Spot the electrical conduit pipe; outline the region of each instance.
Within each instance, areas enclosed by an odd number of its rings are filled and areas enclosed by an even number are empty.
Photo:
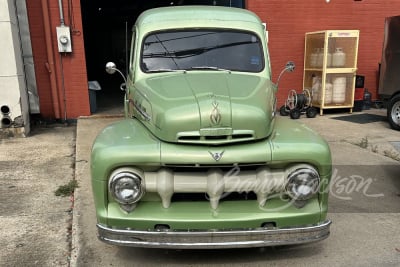
[[[42,8],[43,19],[44,23],[45,37],[47,56],[48,61],[46,64],[50,77],[50,84],[53,103],[53,109],[56,120],[60,118],[60,110],[59,97],[56,78],[55,75],[54,62],[53,49],[51,38],[51,31],[49,9],[48,4],[48,0],[41,0]]]

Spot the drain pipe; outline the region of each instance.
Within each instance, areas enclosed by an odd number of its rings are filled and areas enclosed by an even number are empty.
[[[41,0],[44,25],[45,34],[45,38],[48,62],[46,63],[46,67],[49,73],[50,77],[50,84],[52,97],[54,114],[56,119],[60,119],[60,111],[59,98],[56,78],[55,75],[56,75],[54,65],[54,58],[52,49],[51,32],[51,28],[50,24],[49,15],[48,0]]]
[[[12,121],[9,115],[10,113],[10,109],[7,105],[3,105],[2,107],[1,105],[0,111],[3,116],[3,118],[1,120],[1,128],[7,128],[11,126],[12,122]]]

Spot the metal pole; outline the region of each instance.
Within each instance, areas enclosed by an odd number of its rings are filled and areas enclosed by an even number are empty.
[[[60,18],[60,22],[61,26],[64,26],[65,25],[64,20],[63,9],[63,5],[62,0],[59,0],[58,2],[59,8]]]

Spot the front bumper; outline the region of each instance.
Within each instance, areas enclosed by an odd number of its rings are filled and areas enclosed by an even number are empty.
[[[124,230],[109,228],[98,224],[99,239],[104,242],[115,245],[139,247],[165,248],[174,249],[206,249],[229,248],[256,247],[272,246],[300,244],[319,241],[329,237],[331,220],[327,220],[319,224],[298,227],[278,228],[261,228],[253,229],[225,230],[183,231],[173,230],[158,231],[154,230],[150,231]]]

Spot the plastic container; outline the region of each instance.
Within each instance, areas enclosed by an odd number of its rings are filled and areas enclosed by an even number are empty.
[[[318,65],[318,58],[320,49],[319,48],[315,48],[313,52],[312,54],[311,52],[310,59],[310,67],[317,67]]]
[[[331,104],[333,100],[333,87],[332,83],[325,83],[325,95],[324,104]]]
[[[343,49],[338,47],[338,48],[335,49],[335,51],[332,56],[332,67],[344,67],[346,62],[346,55],[343,51]]]
[[[363,109],[368,110],[371,108],[371,102],[372,104],[371,99],[372,95],[371,94],[368,90],[369,89],[365,88],[363,99],[364,102]]]
[[[317,67],[322,67],[324,62],[323,63],[325,49],[324,48],[320,48],[320,50],[318,54],[317,61]],[[332,54],[328,52],[327,54],[327,58],[326,67],[331,67],[332,63]]]
[[[90,110],[91,114],[95,113],[97,110],[97,102],[96,91],[102,90],[100,84],[96,81],[88,81],[89,95]]]
[[[322,67],[323,65],[324,49],[325,48],[320,48],[319,51],[317,58],[317,67]]]
[[[316,103],[321,104],[321,96],[320,92],[321,86],[321,77],[315,76],[312,79],[312,90],[311,88],[313,103]]]
[[[345,102],[346,96],[346,77],[337,77],[333,79],[333,87],[332,102],[336,104],[342,104]]]

